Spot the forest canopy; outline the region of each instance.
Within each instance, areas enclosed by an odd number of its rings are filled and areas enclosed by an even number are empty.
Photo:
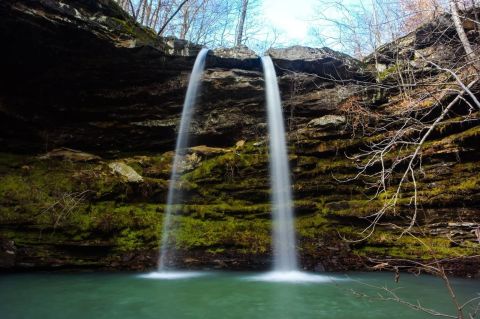
[[[358,1],[346,0],[302,0],[298,1],[280,0],[276,1],[266,0],[114,0],[139,23],[154,30],[161,36],[171,36],[211,47],[229,47],[245,45],[261,54],[272,47],[283,47],[293,45],[304,45],[316,47],[325,46],[362,58],[372,52],[379,46],[411,32],[421,25],[450,11],[451,2],[455,2],[459,10],[465,10],[475,5],[475,0],[459,0],[455,1],[441,0],[362,0]]]

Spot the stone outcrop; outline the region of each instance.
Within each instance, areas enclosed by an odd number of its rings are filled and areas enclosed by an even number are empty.
[[[171,55],[163,40],[157,43],[151,31],[141,28],[133,22],[111,2],[80,1],[62,5],[57,1],[26,1],[2,2],[0,9],[2,20],[0,30],[4,43],[8,43],[2,59],[2,80],[0,106],[0,141],[6,150],[28,152],[40,152],[51,148],[68,147],[108,156],[126,151],[172,150],[189,73],[193,65],[195,56]],[[199,144],[211,143],[215,146],[227,146],[242,138],[251,138],[263,133],[260,127],[265,121],[263,102],[263,80],[259,58],[245,48],[218,50],[209,54],[202,97],[192,131]],[[292,101],[300,112],[309,113],[308,107],[315,105],[317,116],[321,108],[331,108],[343,96],[336,94],[335,83],[308,75],[286,74],[282,79],[282,91],[286,98],[300,89],[308,102]],[[335,59],[335,53],[329,51],[327,58],[314,60],[317,66],[323,63],[328,70],[324,76],[341,71],[329,68],[345,63]],[[320,95],[313,92],[318,84],[332,89]],[[281,60],[275,60],[276,64],[283,68]],[[113,21],[125,28],[116,27]],[[347,86],[340,91],[349,91]]]
[[[346,118],[345,116],[337,115],[326,115],[319,118],[312,119],[307,125],[310,128],[337,128],[341,126],[346,124]]]
[[[195,47],[174,39],[157,39],[152,32],[137,25],[111,1],[70,1],[65,6],[54,0],[0,2],[0,36],[7,45],[0,66],[0,142],[3,147],[0,163],[0,269],[152,269],[157,261],[161,228],[176,132],[189,73],[193,65]],[[371,193],[360,180],[344,182],[356,174],[355,162],[345,158],[382,134],[364,137],[352,130],[354,120],[346,107],[354,100],[378,112],[385,112],[403,102],[396,89],[380,92],[365,85],[372,80],[359,61],[331,50],[294,47],[268,51],[277,67],[288,133],[301,263],[305,269],[334,271],[354,269],[371,269],[370,259],[430,260],[432,253],[407,236],[401,236],[387,225],[381,227],[365,241],[349,242],[341,238],[355,239],[365,226],[365,217],[379,209],[382,200],[369,200]],[[172,235],[177,253],[171,262],[186,268],[267,269],[271,264],[269,187],[263,80],[259,58],[245,47],[209,52],[200,100],[191,129],[193,142],[181,166],[183,177],[175,187],[183,190],[182,205],[174,223],[179,226]],[[423,177],[419,182],[422,234],[416,234],[434,247],[437,258],[478,255],[479,191],[479,118],[474,114],[468,122],[448,121],[436,130],[423,153]],[[451,263],[449,272],[474,276],[479,272],[478,259]],[[387,216],[389,222],[408,224],[409,204],[401,202],[398,214]],[[420,39],[414,33],[404,44],[404,50],[412,53],[413,63],[416,50],[434,50],[427,45],[420,49],[413,44]],[[407,187],[405,197],[412,193],[412,187]],[[367,59],[366,69],[374,67]],[[382,80],[389,81],[389,73]]]
[[[279,69],[281,74],[286,73],[297,72],[313,74],[330,81],[350,81],[353,79],[368,79],[368,75],[364,75],[359,61],[347,55],[328,48],[313,48],[298,46],[293,46],[285,49],[268,49],[267,54],[275,60],[276,64]]]
[[[375,52],[366,57],[365,62],[377,68],[383,78],[399,72],[413,72],[420,78],[425,77],[435,72],[434,68],[426,62],[428,60],[436,62],[454,59],[463,55],[462,50],[462,46],[449,13],[443,13],[435,19],[424,24],[415,30],[399,38],[392,42],[380,46]],[[475,30],[475,13],[471,10],[463,13],[468,18],[463,20],[465,30],[470,40],[474,43],[478,43],[478,31]],[[407,65],[398,66],[397,61],[408,61]]]
[[[108,165],[114,174],[117,174],[124,178],[125,182],[136,183],[143,182],[143,177],[140,175],[132,168],[126,164],[121,162],[113,162]]]

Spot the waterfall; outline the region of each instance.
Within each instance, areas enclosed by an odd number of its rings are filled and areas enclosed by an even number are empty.
[[[180,177],[178,172],[179,166],[187,150],[189,139],[189,129],[194,107],[201,84],[201,79],[205,65],[206,56],[209,50],[204,47],[199,53],[195,61],[189,80],[187,91],[185,98],[177,137],[175,153],[168,189],[166,208],[163,224],[163,226],[160,255],[158,266],[158,271],[165,271],[169,268],[166,264],[166,258],[168,258],[171,249],[170,242],[172,216],[175,212],[173,204],[178,201],[181,194],[176,190],[176,186]]]
[[[264,73],[267,109],[268,117],[269,139],[270,169],[271,199],[272,203],[273,225],[274,272],[292,272],[297,271],[296,243],[294,226],[291,185],[285,134],[284,122],[280,97],[276,74],[273,63],[270,57],[266,56],[261,58]]]

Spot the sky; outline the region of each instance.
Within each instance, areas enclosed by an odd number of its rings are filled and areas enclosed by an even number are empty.
[[[275,46],[285,46],[295,44],[317,47],[325,45],[335,49],[340,49],[335,41],[331,41],[328,39],[337,37],[337,29],[330,23],[319,19],[319,12],[331,19],[341,19],[340,14],[329,2],[334,2],[331,0],[263,0],[262,8],[262,12],[265,18],[265,22],[266,28],[274,28],[281,35],[279,40]],[[342,0],[341,3],[346,6],[351,6],[358,5],[359,0]],[[317,26],[321,25],[317,30],[322,36],[321,38],[312,34],[312,26]]]
[[[266,20],[266,24],[276,28],[285,38],[283,42],[308,42],[309,21],[312,17],[313,12],[318,0],[264,0],[262,8]]]

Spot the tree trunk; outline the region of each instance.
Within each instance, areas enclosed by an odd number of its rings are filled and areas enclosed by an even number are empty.
[[[378,17],[377,8],[374,0],[371,1],[372,4],[373,12],[373,32],[375,37],[374,44],[374,51],[375,67],[377,71],[376,73],[377,75],[376,79],[378,83],[380,81],[379,74],[378,52],[378,47],[380,46],[381,40],[380,32],[379,28]]]
[[[150,26],[152,29],[156,29],[159,17],[160,11],[161,3],[159,0],[151,18]]]
[[[151,26],[153,30],[154,29],[155,30],[158,24],[159,17],[160,13],[160,6],[159,4],[155,11],[153,15]]]
[[[127,0],[128,3],[130,7],[131,13],[131,14],[133,17],[136,22],[136,17],[135,13],[134,6],[131,0]],[[127,11],[128,13],[128,10]]]
[[[452,17],[456,30],[466,54],[469,61],[474,61],[476,57],[475,53],[474,52],[471,47],[459,16],[459,13],[457,4],[457,0],[450,0],[450,4]]]
[[[150,26],[151,14],[152,14],[153,0],[149,0],[148,3],[146,13],[144,24],[148,27]]]
[[[144,21],[148,5],[148,4],[147,0],[144,0],[143,3],[143,7],[141,12],[142,12],[140,19],[140,21],[139,21],[142,26],[144,23]]]
[[[479,22],[478,7],[477,1],[473,0],[472,1],[472,5],[475,21],[478,22],[474,24],[474,27],[476,31],[479,31],[479,28],[477,23]]]
[[[189,0],[184,0],[173,14],[164,24],[160,29],[158,33],[158,35],[161,35],[168,24],[176,15],[181,9],[188,1]]]
[[[238,25],[236,40],[235,44],[236,46],[240,46],[242,44],[243,40],[244,27],[246,16],[248,4],[248,0],[242,0],[242,4],[241,13],[240,19]]]
[[[186,39],[186,37],[189,27],[190,12],[190,8],[188,6],[184,8],[183,13],[183,19],[180,31],[179,38],[180,39]]]
[[[118,0],[117,2],[120,7],[125,10],[125,0]]]
[[[136,9],[134,17],[137,22],[138,22],[138,18],[140,13],[140,11],[142,7],[142,6],[146,0],[141,0],[138,5],[137,9]]]

